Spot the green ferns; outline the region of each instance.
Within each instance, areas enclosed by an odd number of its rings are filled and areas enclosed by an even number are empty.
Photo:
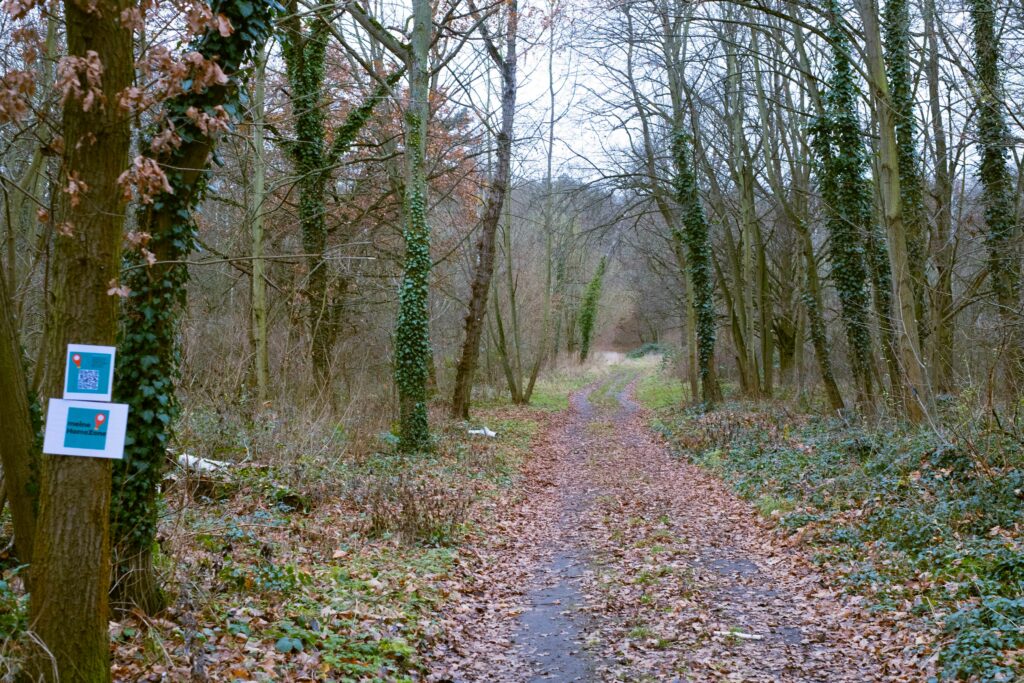
[[[140,228],[151,230],[147,247],[159,261],[150,266],[141,252],[133,250],[126,255],[124,283],[131,291],[123,307],[117,359],[117,398],[130,405],[124,459],[115,464],[113,477],[112,536],[118,562],[131,562],[136,558],[147,558],[153,547],[157,522],[156,499],[173,425],[179,412],[173,385],[179,375],[178,320],[185,303],[188,268],[182,261],[193,250],[196,228],[192,213],[204,195],[209,152],[213,142],[189,114],[190,108],[215,116],[219,106],[233,118],[239,117],[239,71],[271,34],[273,14],[282,8],[273,0],[212,0],[212,14],[226,16],[235,30],[228,37],[212,30],[198,37],[191,48],[207,59],[215,59],[229,79],[228,85],[185,91],[165,104],[166,117],[161,126],[173,126],[183,144],[160,155],[159,162],[173,191],[160,193],[140,214]]]
[[[607,256],[602,256],[596,271],[585,292],[581,305],[579,316],[579,321],[581,341],[580,352],[580,363],[585,362],[589,354],[594,326],[596,320],[597,308],[601,293],[603,278],[606,270]]]
[[[832,279],[839,295],[859,401],[863,407],[872,401],[872,348],[869,319],[868,275],[865,254],[865,230],[871,220],[871,189],[865,177],[865,160],[857,111],[858,91],[849,55],[849,45],[844,33],[833,18],[827,33],[833,50],[833,72],[825,95],[826,113],[811,124],[812,147],[817,155],[820,192],[828,209],[828,227],[831,238]],[[834,18],[835,3],[831,1],[829,6]]]

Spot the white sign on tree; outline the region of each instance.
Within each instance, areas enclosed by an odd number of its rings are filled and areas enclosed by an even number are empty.
[[[47,454],[122,459],[123,455],[129,405],[110,403],[113,391],[114,362],[116,355],[116,347],[69,344],[65,364],[66,374],[63,399],[51,398],[48,405],[43,450]]]

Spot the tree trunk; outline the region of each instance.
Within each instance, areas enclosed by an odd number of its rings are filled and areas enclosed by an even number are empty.
[[[252,120],[253,165],[248,212],[250,220],[252,263],[251,290],[251,320],[254,357],[254,373],[258,399],[262,402],[267,400],[269,393],[269,368],[266,282],[264,252],[264,215],[266,165],[264,143],[265,107],[265,82],[266,50],[264,46],[257,54],[253,81]]]
[[[726,97],[730,130],[731,152],[730,170],[737,188],[737,196],[740,207],[740,251],[737,266],[734,270],[734,305],[739,315],[738,325],[742,338],[742,345],[739,349],[743,371],[745,391],[749,397],[756,399],[762,395],[762,384],[757,355],[758,317],[755,313],[758,279],[756,266],[758,259],[756,248],[760,240],[754,234],[759,231],[756,213],[753,172],[748,158],[743,119],[745,104],[740,79],[739,66],[734,46],[737,38],[734,26],[730,25],[725,34],[730,44],[727,48],[727,64]]]
[[[1005,160],[1011,137],[1005,120],[1003,87],[1000,75],[1000,43],[996,33],[996,9],[994,0],[968,0],[977,73],[976,96],[978,112],[977,130],[981,158],[980,175],[988,243],[990,280],[1003,326],[1002,352],[1000,361],[1007,397],[1014,396],[1020,388],[1019,382],[1024,371],[1020,343],[1020,310],[1021,266],[1018,242],[1020,229],[1015,213],[1012,180]]]
[[[927,219],[923,204],[923,182],[917,148],[917,123],[913,90],[914,84],[911,68],[911,24],[908,0],[886,0],[884,12],[885,58],[890,88],[893,124],[895,131],[903,222],[907,254],[908,273],[913,289],[915,317],[919,342],[923,343],[929,333],[926,311],[926,249]]]
[[[548,229],[545,236],[545,285],[543,298],[542,329],[540,342],[536,350],[523,393],[523,401],[526,405],[530,402],[542,364],[549,352],[549,345],[551,332],[552,304],[553,266],[552,231]],[[551,208],[549,199],[549,214]]]
[[[429,101],[430,81],[429,60],[432,35],[432,5],[430,0],[412,0],[413,16],[411,41],[407,64],[409,88],[408,102],[405,114],[405,144],[406,182],[405,213],[407,221],[404,232],[406,251],[395,338],[395,375],[399,398],[400,424],[400,450],[406,454],[429,451],[431,447],[427,409],[428,362],[431,354],[429,334],[428,289],[431,265],[430,246],[430,229],[427,220],[427,177],[425,165],[427,129],[430,113]]]
[[[889,92],[878,22],[878,15],[874,0],[857,0],[865,31],[865,52],[873,101],[880,132],[878,168],[878,182],[886,228],[890,268],[892,276],[893,321],[900,366],[908,392],[904,407],[904,414],[912,423],[925,420],[932,406],[931,391],[921,350],[916,313],[915,289],[903,212],[899,153],[892,101]]]
[[[867,265],[865,261],[865,231],[870,219],[870,189],[864,179],[864,158],[861,125],[857,111],[858,91],[849,54],[849,41],[840,26],[835,0],[830,0],[828,7],[830,17],[828,33],[832,55],[833,67],[826,98],[828,105],[812,127],[812,144],[820,163],[819,182],[820,190],[828,210],[828,227],[831,238],[830,253],[833,264],[832,275],[840,301],[859,406],[863,412],[874,411],[873,362]]]
[[[332,353],[336,332],[332,319],[329,266],[324,257],[327,248],[326,195],[327,170],[324,89],[326,51],[329,34],[322,11],[323,3],[318,4],[309,21],[309,28],[304,28],[297,0],[292,0],[282,26],[282,49],[289,86],[289,94],[295,119],[295,138],[288,147],[298,180],[299,220],[307,270],[303,289],[308,307],[307,316],[310,338],[310,359],[319,397],[332,401],[331,375]]]
[[[829,352],[825,320],[823,314],[823,301],[819,276],[810,233],[806,226],[799,224],[798,228],[806,268],[804,301],[808,316],[809,332],[830,407],[833,411],[844,411],[845,405],[834,375]]]
[[[937,275],[930,306],[932,312],[930,353],[933,385],[936,392],[947,393],[954,390],[954,308],[952,283],[955,252],[952,237],[952,203],[953,189],[950,175],[947,136],[945,129],[940,94],[943,85],[940,79],[938,39],[935,12],[935,0],[924,0],[924,25],[928,52],[926,66],[929,96],[929,104],[932,122],[931,132],[935,154],[935,182],[932,194],[935,202],[935,221],[930,243]]]
[[[763,232],[758,224],[755,231],[757,259],[757,279],[756,290],[758,305],[760,336],[760,356],[763,379],[761,392],[764,397],[772,398],[774,390],[774,358],[775,352],[773,330],[773,303],[771,298],[770,276]]]
[[[61,395],[66,349],[69,342],[114,345],[117,329],[117,298],[109,295],[110,283],[118,278],[125,206],[118,178],[128,165],[130,142],[130,115],[117,105],[121,92],[133,84],[133,31],[122,22],[122,14],[129,6],[126,0],[99,0],[84,6],[70,0],[64,4],[68,55],[84,59],[93,51],[102,66],[102,99],[86,111],[80,100],[67,101],[63,113],[64,161],[61,186],[78,183],[79,191],[61,193],[58,224],[67,224],[72,235],[55,237],[51,268],[52,296],[47,323],[47,396]],[[45,647],[32,648],[27,668],[33,676],[50,681],[98,683],[109,680],[108,592],[110,583],[110,544],[109,540],[111,461],[99,458],[48,456],[43,460],[39,510],[33,555],[29,624]]]
[[[552,23],[548,31],[548,57],[547,61],[549,110],[548,115],[546,167],[545,180],[545,201],[543,221],[543,228],[545,235],[545,280],[544,289],[541,339],[534,358],[523,394],[523,402],[529,404],[542,363],[549,352],[548,348],[551,336],[553,287],[561,286],[553,271],[554,195],[552,187],[553,154],[554,146],[557,91],[554,72],[555,52],[554,3],[549,6],[549,16]],[[551,355],[557,356],[557,340]]]
[[[186,90],[163,104],[167,119],[158,124],[165,130],[175,130],[182,142],[157,153],[155,160],[165,175],[170,189],[140,206],[137,233],[148,235],[148,248],[155,260],[151,265],[139,250],[127,251],[125,281],[131,292],[122,310],[115,395],[130,405],[125,458],[114,467],[114,503],[110,508],[116,566],[113,601],[120,610],[135,607],[153,615],[167,604],[158,579],[153,573],[152,554],[156,535],[158,492],[166,460],[166,451],[179,413],[174,386],[179,374],[180,317],[187,303],[188,266],[185,262],[194,245],[196,226],[193,215],[203,196],[216,138],[188,115],[191,108],[223,106],[227,110],[237,109],[237,75],[253,48],[267,37],[271,27],[271,6],[261,2],[247,8],[236,5],[224,6],[225,16],[235,30],[228,38],[210,29],[194,43],[194,50],[205,59],[217,62],[229,82]]]
[[[480,235],[476,244],[476,260],[474,264],[469,305],[465,321],[465,337],[456,372],[451,411],[452,418],[468,419],[472,388],[479,355],[480,340],[494,268],[496,245],[496,235],[509,185],[517,87],[517,57],[516,46],[518,15],[517,4],[515,0],[509,5],[504,57],[501,55],[485,33],[489,53],[501,72],[502,91],[501,106],[502,119],[496,142],[496,168],[489,187],[481,222]]]
[[[580,355],[579,360],[581,364],[587,361],[592,343],[592,339],[607,261],[607,256],[602,256],[595,272],[587,287],[580,309]]]
[[[19,234],[28,235],[36,221],[29,199],[40,195],[46,178],[43,145],[41,140],[33,144],[31,159],[17,186],[17,191],[6,196],[7,240],[7,270],[0,277],[0,385],[6,388],[0,407],[3,418],[0,433],[0,460],[4,473],[6,498],[10,503],[16,556],[22,564],[31,564],[37,511],[40,458],[39,447],[36,442],[38,420],[33,418],[32,401],[22,350],[20,331],[20,307],[14,299],[18,285],[17,240]],[[52,87],[57,59],[58,34],[62,21],[59,12],[49,12],[47,18],[47,30],[44,48],[46,59],[39,60],[36,88],[38,92],[47,92]],[[30,571],[24,575],[30,581]]]
[[[674,181],[677,199],[683,214],[681,238],[686,246],[690,280],[693,287],[702,401],[710,406],[723,400],[715,369],[715,350],[717,319],[714,298],[711,255],[707,223],[696,185],[692,164],[688,152],[689,143],[683,131],[677,130],[673,132],[672,150],[676,173]]]
[[[3,417],[0,433],[0,453],[8,498],[10,502],[16,555],[20,563],[31,564],[35,531],[37,497],[34,492],[38,482],[39,453],[31,413],[29,393],[20,341],[19,328],[6,278],[0,276],[0,384],[5,388],[0,406],[0,413]]]
[[[496,341],[498,353],[510,393],[511,402],[516,405],[523,403],[522,392],[519,382],[519,376],[513,367],[507,341],[503,320],[499,303],[496,297],[492,300],[494,325],[496,329]]]
[[[807,317],[807,332],[810,338],[830,409],[834,412],[840,413],[845,410],[845,404],[835,377],[831,361],[821,284],[811,232],[806,222],[807,210],[806,198],[810,195],[810,164],[805,162],[803,166],[797,166],[794,157],[809,159],[813,156],[805,130],[802,126],[793,128],[794,142],[790,163],[800,171],[794,173],[790,200],[783,187],[780,173],[774,173],[775,166],[769,162],[766,166],[773,191],[782,199],[784,208],[798,234],[799,246],[804,263],[803,300]],[[811,77],[810,65],[804,47],[803,33],[799,27],[794,27],[795,49],[804,84],[807,89],[816,114],[823,119],[827,114],[815,81]],[[763,119],[767,119],[764,94],[758,89],[759,104]],[[786,103],[791,110],[795,110],[792,92],[787,87],[784,91]],[[771,150],[766,147],[764,152],[771,155]],[[794,10],[792,3],[786,3]]]

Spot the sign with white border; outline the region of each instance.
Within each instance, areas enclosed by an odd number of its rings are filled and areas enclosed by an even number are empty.
[[[112,395],[116,348],[109,346],[98,346],[79,344],[68,344],[65,367],[66,371],[63,398],[68,400],[111,401]]]
[[[50,399],[47,414],[43,451],[47,454],[122,459],[123,455],[129,406],[125,404]]]

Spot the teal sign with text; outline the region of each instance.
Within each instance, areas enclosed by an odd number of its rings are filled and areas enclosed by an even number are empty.
[[[107,446],[108,425],[111,413],[107,410],[71,407],[68,411],[64,437],[64,447],[69,448],[76,448],[100,451],[104,451]]]

